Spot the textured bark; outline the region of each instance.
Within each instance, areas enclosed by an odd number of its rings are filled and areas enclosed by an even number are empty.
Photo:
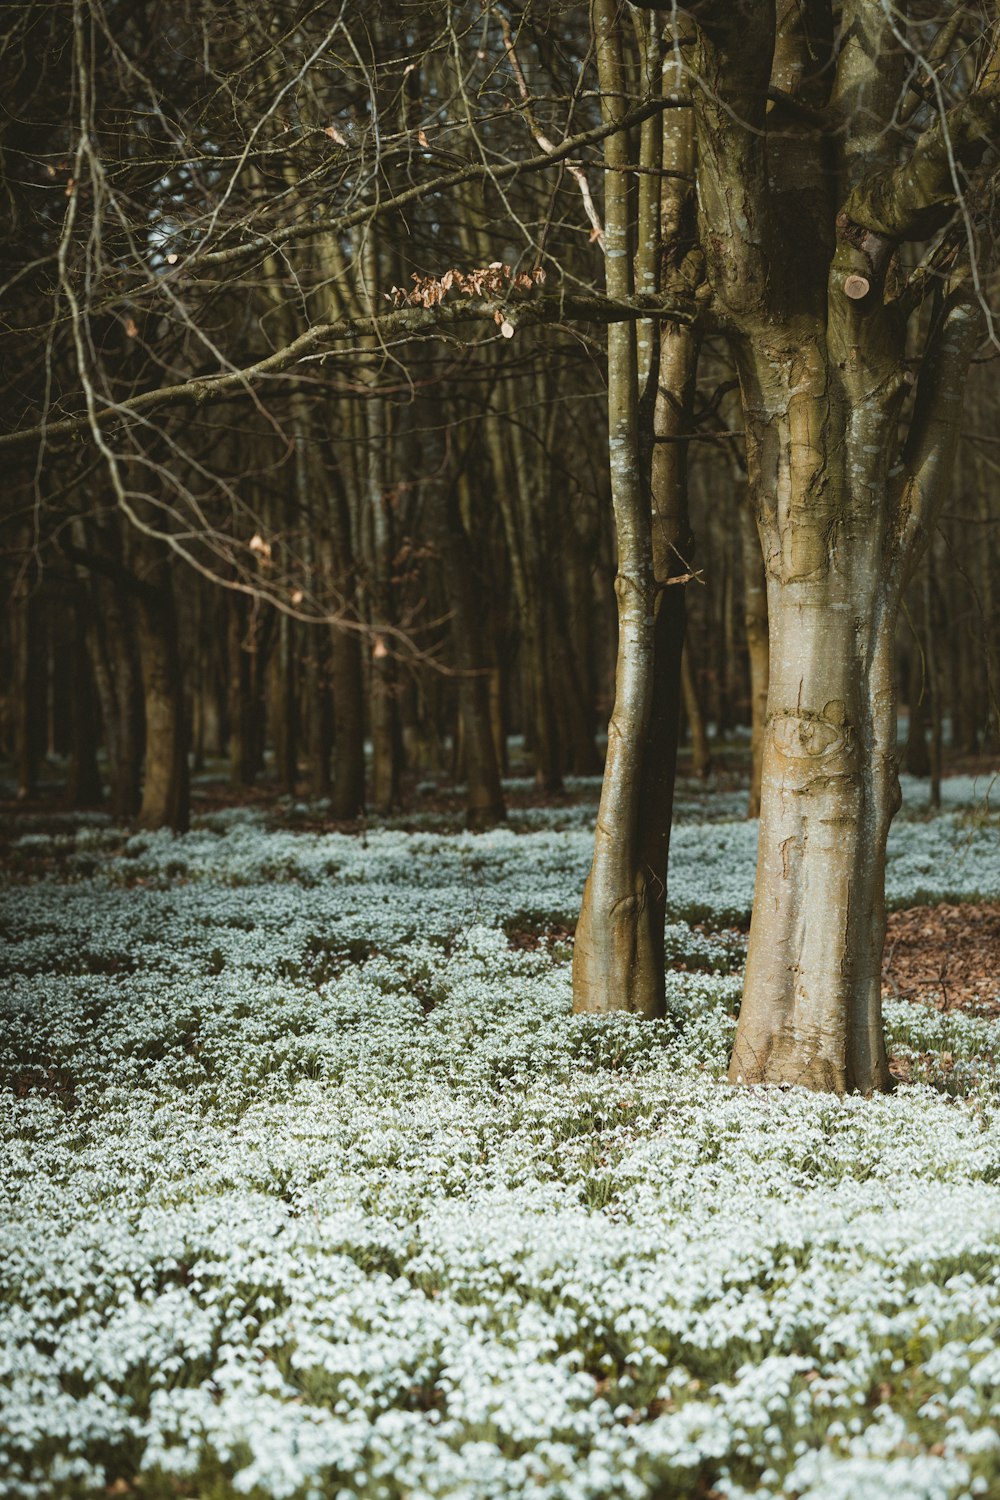
[[[678,500],[683,495],[677,455],[666,443],[658,450],[656,484],[643,459],[651,460],[651,444],[641,442],[639,373],[654,369],[648,331],[623,326],[608,330],[608,383],[610,467],[618,556],[615,590],[619,612],[615,689],[593,855],[577,926],[573,962],[574,1009],[578,1011],[630,1011],[653,1018],[664,1013],[663,911],[678,709],[677,677],[669,667],[672,646],[679,656],[683,602],[666,583],[677,556]],[[624,137],[609,137],[605,147],[605,258],[609,295],[629,295],[631,288],[628,190],[622,170],[629,150]],[[619,112],[625,85],[618,13],[612,0],[599,0],[593,12],[603,108]],[[676,394],[677,361],[684,373],[691,369],[690,348],[664,336],[658,371],[664,394],[655,403],[661,427],[670,426],[685,400]],[[640,227],[640,244],[648,234],[659,241],[658,225]],[[657,674],[657,645],[666,655],[662,677]]]
[[[687,435],[690,431],[698,342],[693,330],[675,325],[608,330],[608,388],[611,483],[618,551],[618,648],[615,690],[593,856],[576,931],[573,964],[574,1010],[583,1011],[625,1010],[655,1018],[665,1010],[664,935],[667,867],[678,737],[685,610],[683,585],[670,582],[688,569],[692,546],[687,516]],[[608,294],[627,295],[631,287],[628,191],[623,171],[629,147],[624,137],[610,137],[605,146],[605,253]],[[620,109],[624,91],[620,23],[614,0],[601,1],[594,10],[598,65],[605,110]],[[690,168],[690,130],[674,121],[666,137],[645,138],[644,166],[658,176],[661,164],[682,175]],[[660,199],[644,192],[637,236],[636,274],[651,276],[661,251]],[[670,250],[669,274],[683,277],[685,192],[667,190],[661,207]],[[651,32],[639,31],[648,79],[660,80],[659,58],[651,56]]]
[[[922,137],[905,167],[897,166],[891,123],[902,77],[903,53],[893,34],[897,12],[860,0],[845,4],[836,66],[814,69],[810,108],[764,112],[772,78],[794,89],[790,62],[807,58],[812,6],[783,6],[773,44],[774,7],[761,0],[742,14],[739,6],[706,5],[697,67],[709,86],[696,94],[702,238],[718,314],[729,334],[742,386],[750,485],[767,568],[771,676],[762,773],[758,870],[744,994],[729,1077],[870,1092],[889,1086],[879,1004],[886,837],[897,802],[893,641],[899,597],[942,500],[954,454],[965,374],[980,333],[974,296],[960,276],[940,302],[926,345],[906,439],[899,447],[900,414],[906,390],[907,307],[895,300],[888,278],[895,243],[943,221],[944,175],[936,139]],[[952,119],[957,152],[973,168],[982,156],[984,101]],[[819,132],[815,109],[851,124],[834,142]],[[786,232],[792,214],[802,232]]]
[[[740,504],[741,547],[743,564],[744,623],[749,661],[751,708],[751,769],[747,816],[753,818],[759,816],[763,752],[766,727],[769,675],[769,649],[766,581],[759,538],[752,514],[747,504]]]

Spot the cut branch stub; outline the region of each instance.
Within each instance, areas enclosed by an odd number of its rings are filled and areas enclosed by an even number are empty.
[[[855,301],[860,300],[868,295],[871,285],[867,278],[857,273],[851,273],[844,279],[843,290],[847,297]]]

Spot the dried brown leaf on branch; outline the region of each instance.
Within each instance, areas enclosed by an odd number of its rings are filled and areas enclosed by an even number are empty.
[[[411,306],[433,307],[440,304],[451,290],[455,289],[468,297],[505,297],[513,293],[529,293],[545,280],[545,270],[540,265],[529,271],[515,272],[508,264],[498,261],[464,273],[456,268],[449,268],[439,277],[423,276],[415,272],[410,276],[414,284],[412,288],[393,286],[383,296],[396,307]]]

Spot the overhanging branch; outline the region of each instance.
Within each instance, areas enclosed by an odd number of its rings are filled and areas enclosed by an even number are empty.
[[[197,376],[170,386],[144,392],[98,410],[94,419],[102,425],[141,419],[147,412],[183,405],[199,406],[236,393],[246,393],[267,379],[281,374],[304,360],[333,350],[326,348],[349,339],[374,338],[378,341],[433,335],[446,328],[477,320],[496,324],[498,316],[515,328],[571,321],[612,323],[656,316],[670,322],[691,323],[698,313],[692,300],[639,297],[621,302],[603,296],[566,294],[504,300],[494,298],[448,303],[429,308],[404,307],[378,317],[347,318],[313,325],[289,344],[243,369]],[[89,413],[80,414],[0,435],[0,448],[13,449],[30,443],[75,437],[94,430]]]

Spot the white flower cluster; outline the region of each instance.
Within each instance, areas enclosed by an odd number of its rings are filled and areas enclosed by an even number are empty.
[[[590,840],[571,829],[450,836],[379,829],[362,839],[267,830],[257,816],[221,814],[182,839],[126,835],[97,820],[19,839],[31,880],[0,892],[4,1165],[0,1194],[0,1493],[24,1500],[122,1495],[385,1500],[640,1500],[664,1494],[811,1500],[949,1500],[1000,1493],[1000,1125],[999,1022],[897,1002],[887,1008],[891,1046],[920,1081],[874,1101],[721,1084],[739,996],[740,943],[680,918],[745,916],[752,888],[754,830],[729,821],[675,831],[667,1021],[570,1016],[569,944],[514,947],[508,938],[573,916]],[[1000,895],[995,829],[955,811],[896,831],[894,888]]]

